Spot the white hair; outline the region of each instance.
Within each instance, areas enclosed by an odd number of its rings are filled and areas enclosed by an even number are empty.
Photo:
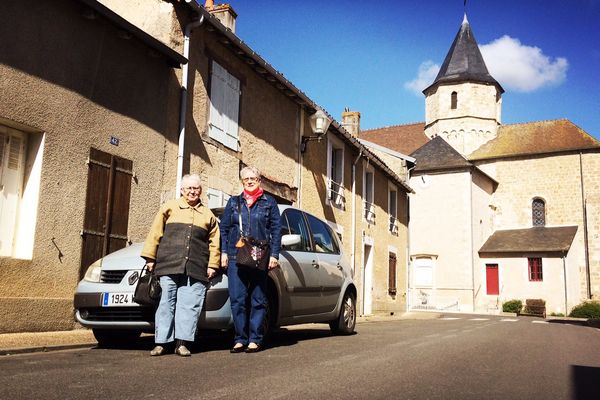
[[[256,167],[252,166],[245,166],[247,167],[243,167],[240,171],[240,179],[242,179],[244,174],[248,172],[252,173],[254,175],[259,178],[261,177],[260,171]]]
[[[199,175],[197,174],[187,174],[183,176],[181,182],[181,186],[184,187],[184,182],[187,181],[194,181],[198,183],[198,187],[202,188],[201,183],[201,179]]]

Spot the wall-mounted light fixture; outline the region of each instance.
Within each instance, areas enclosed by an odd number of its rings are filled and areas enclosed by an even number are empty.
[[[314,114],[310,116],[310,123],[311,129],[314,135],[308,136],[302,136],[301,147],[301,152],[304,153],[305,152],[307,143],[314,140],[319,141],[325,136],[330,125],[332,120],[325,112],[320,109],[318,109]]]

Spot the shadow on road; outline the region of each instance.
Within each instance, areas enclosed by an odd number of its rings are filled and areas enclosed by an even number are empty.
[[[315,328],[296,328],[292,329],[280,328],[271,333],[265,341],[264,346],[265,350],[285,346],[292,346],[302,341],[317,340],[329,337],[333,335],[330,329],[315,325]],[[233,331],[204,331],[200,332],[194,343],[190,347],[191,353],[199,353],[215,351],[228,351],[233,344]],[[124,343],[116,343],[102,346],[98,345],[94,349],[107,349],[141,351],[150,351],[154,345],[154,335],[144,335],[138,339]]]
[[[572,365],[571,368],[572,394],[571,399],[578,400],[598,399],[598,395],[600,392],[600,368],[594,367],[576,365]]]

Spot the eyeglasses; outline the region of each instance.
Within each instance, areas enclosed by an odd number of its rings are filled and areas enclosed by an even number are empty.
[[[201,191],[201,188],[199,187],[184,187],[183,189],[186,191],[190,192],[195,191]]]
[[[260,180],[260,178],[256,177],[246,177],[241,179],[243,180],[241,181],[246,182],[256,182]]]

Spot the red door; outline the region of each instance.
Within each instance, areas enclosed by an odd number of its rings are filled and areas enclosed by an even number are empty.
[[[499,295],[499,285],[498,268],[498,264],[486,264],[486,269],[487,295]]]

